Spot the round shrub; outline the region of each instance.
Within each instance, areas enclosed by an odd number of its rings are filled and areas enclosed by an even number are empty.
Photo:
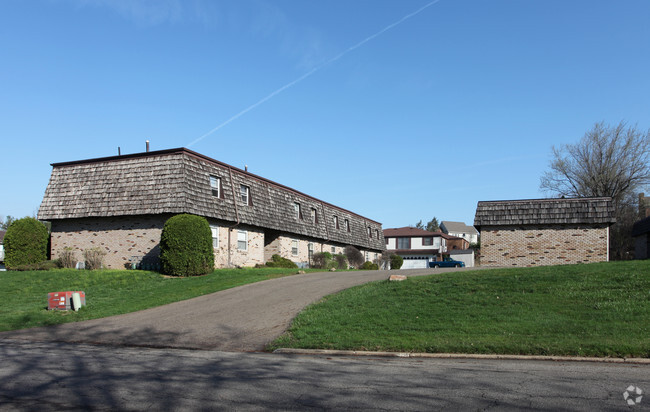
[[[161,252],[160,257],[163,273],[174,276],[194,276],[207,274],[214,270],[214,252],[212,244],[212,234],[209,224],[205,218],[188,214],[181,214],[172,217],[167,220],[162,230],[160,245]]]
[[[367,261],[363,263],[360,268],[362,270],[378,270],[379,268],[377,264],[369,261]]]
[[[396,270],[401,268],[403,264],[403,259],[401,256],[394,254],[390,255],[390,260],[391,270]]]
[[[9,269],[24,265],[29,265],[38,264],[47,260],[48,232],[46,226],[35,218],[25,217],[11,223],[6,232],[4,240],[5,256],[5,265]]]
[[[292,261],[277,254],[273,254],[270,262],[266,262],[266,266],[268,267],[291,268],[298,268],[297,264],[296,264]]]

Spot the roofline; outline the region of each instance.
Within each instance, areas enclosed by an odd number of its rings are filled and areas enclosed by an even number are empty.
[[[485,201],[478,201],[478,203],[513,203],[536,202],[541,202],[564,201],[570,201],[593,200],[611,200],[611,197],[606,197],[600,196],[602,197],[584,197],[562,198],[550,198],[528,199],[501,200]]]
[[[54,163],[51,164],[52,167],[62,167],[103,162],[107,162],[118,161],[128,159],[177,154],[186,154],[230,169],[239,173],[286,190],[347,213],[351,214],[368,222],[377,224],[381,226],[381,223],[340,207],[306,194],[294,189],[271,180],[230,165],[186,148],[182,147],[178,148],[161,150],[98,158],[74,161]]]

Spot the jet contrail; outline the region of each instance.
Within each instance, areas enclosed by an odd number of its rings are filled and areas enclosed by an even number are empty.
[[[352,51],[360,47],[389,30],[399,25],[408,19],[420,13],[429,7],[439,2],[441,0],[433,0],[414,12],[410,13],[379,31],[347,49],[334,57],[317,66],[301,76],[281,87],[265,97],[230,118],[203,135],[199,137],[187,145],[188,148],[193,146],[212,134],[253,109],[264,103],[278,94],[309,77],[326,66],[340,59]]]

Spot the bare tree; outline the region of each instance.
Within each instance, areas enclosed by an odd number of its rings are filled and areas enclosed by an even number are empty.
[[[553,158],[550,163],[550,171],[545,172],[541,179],[540,189],[562,196],[573,197],[595,197],[606,196],[612,198],[617,209],[629,199],[633,193],[650,182],[650,130],[643,132],[634,127],[627,127],[623,121],[615,127],[609,127],[602,122],[597,124],[587,132],[579,143],[553,147]]]
[[[570,197],[612,197],[615,209],[617,222],[612,229],[610,247],[615,258],[622,259],[631,257],[631,229],[635,216],[636,192],[650,183],[650,130],[643,132],[634,127],[628,127],[623,121],[613,128],[601,122],[594,125],[577,144],[571,144],[552,148],[553,157],[550,163],[550,171],[545,172],[541,179],[540,188],[554,195]]]

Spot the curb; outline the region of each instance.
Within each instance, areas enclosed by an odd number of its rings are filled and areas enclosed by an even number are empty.
[[[340,350],[306,349],[278,348],[272,352],[278,354],[312,355],[371,357],[417,358],[422,359],[476,359],[499,360],[518,360],[543,361],[584,362],[639,364],[650,365],[650,358],[609,358],[587,357],[555,356],[527,355],[487,354],[466,354],[444,353],[420,353],[398,352],[383,352]]]

